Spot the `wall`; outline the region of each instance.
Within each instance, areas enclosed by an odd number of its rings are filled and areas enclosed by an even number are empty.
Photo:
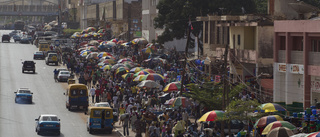
[[[294,3],[298,1],[296,0],[275,0],[274,9],[274,16],[276,16],[276,18],[283,19],[291,20],[294,19],[298,19],[298,13],[291,8],[288,3]]]
[[[95,4],[93,5],[89,5],[87,8],[87,19],[96,19],[96,9],[97,11],[96,6]]]
[[[255,50],[255,32],[256,34],[255,29],[255,27],[244,27],[244,35],[240,37],[244,37],[244,42],[243,40],[244,46],[243,44],[244,48],[244,49]]]
[[[106,21],[108,19],[113,19],[113,13],[114,9],[113,5],[113,1],[109,2],[101,3],[99,5],[100,19],[101,19],[103,15],[103,11],[105,10],[105,17]]]
[[[124,18],[124,13],[127,13],[127,7],[125,10],[124,7],[125,9],[124,4],[124,0],[116,0],[116,16],[117,14],[116,20],[123,20]]]
[[[273,49],[274,31],[274,27],[272,26],[258,26],[256,30],[257,32],[257,38],[258,36],[256,43],[256,48],[258,51],[258,58],[273,58]]]

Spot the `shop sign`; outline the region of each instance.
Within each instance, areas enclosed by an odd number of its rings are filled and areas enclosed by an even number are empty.
[[[286,64],[284,63],[278,63],[278,71],[281,72],[286,72]]]
[[[311,88],[312,92],[315,92],[320,93],[320,81],[311,81]]]
[[[304,73],[304,69],[303,65],[293,64],[291,64],[290,67],[290,72],[296,74],[303,74]]]

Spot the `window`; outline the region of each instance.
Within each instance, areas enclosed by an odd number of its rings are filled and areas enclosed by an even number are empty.
[[[240,40],[240,35],[238,35],[238,46],[240,46],[241,40],[240,42],[241,38]]]
[[[311,51],[316,52],[317,52],[317,46],[318,48],[317,42],[318,44],[317,40],[312,40],[311,43]]]
[[[209,32],[208,27],[209,29],[208,25],[208,21],[205,21],[205,28],[204,33],[205,31],[204,37],[205,35],[205,41],[204,39],[205,42],[203,43],[208,43],[208,30]]]
[[[93,117],[100,117],[101,115],[101,110],[94,110],[93,113]]]

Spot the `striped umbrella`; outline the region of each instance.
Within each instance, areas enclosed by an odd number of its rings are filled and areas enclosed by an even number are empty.
[[[163,91],[167,92],[165,91],[177,91],[181,89],[181,83],[179,82],[171,82],[173,83],[169,83],[168,86],[167,84],[163,90]]]
[[[133,60],[129,58],[124,58],[122,59],[121,59],[117,62],[119,63],[123,63],[128,61],[133,62]]]
[[[133,78],[134,73],[133,75],[133,73],[129,73],[122,75],[122,77],[124,80],[128,80],[128,78]]]
[[[112,56],[113,55],[107,52],[102,52],[98,54],[99,59],[100,58],[108,56]]]
[[[126,67],[120,67],[116,69],[116,74],[123,72],[128,72],[130,70]]]
[[[92,52],[90,51],[86,51],[80,54],[81,57],[85,57],[90,53]]]
[[[132,68],[129,72],[134,73],[136,73],[144,69],[141,67],[134,67],[136,68]]]
[[[141,51],[145,53],[154,53],[156,51],[153,49],[148,47],[141,50]]]
[[[214,111],[210,111],[204,114],[198,121],[199,122],[214,121],[219,120],[217,119],[223,118],[223,116],[224,112],[219,110],[212,110]]]
[[[139,75],[146,75],[150,73],[144,70],[141,71],[140,71],[134,74],[134,77],[137,77]]]
[[[285,127],[278,127],[272,130],[268,133],[267,137],[289,137],[295,134],[289,129]]]
[[[166,78],[161,75],[156,73],[151,73],[149,74],[148,74],[141,79],[144,80],[151,80],[158,81],[162,81]]]
[[[103,71],[110,70],[112,66],[110,65],[104,65],[101,69],[105,70]]]
[[[123,64],[118,64],[120,63],[113,65],[111,69],[111,71],[115,71],[117,68],[121,67],[125,67],[125,65]]]
[[[124,66],[130,69],[134,68],[134,64],[133,63],[129,63],[127,62],[123,64],[126,65]]]
[[[105,59],[111,59],[116,60],[115,57],[111,56],[105,56]]]
[[[114,60],[110,59],[107,59],[103,61],[103,63],[110,64],[110,65],[115,63]]]
[[[142,78],[146,75],[137,75],[139,76],[135,77],[133,81],[143,81]]]
[[[275,121],[283,121],[283,119],[278,115],[271,115],[267,116],[261,117],[259,120],[258,119],[254,125],[254,127],[258,127],[261,128],[266,126],[271,123]]]
[[[151,73],[155,73],[156,72],[151,69],[144,69],[144,71]]]
[[[275,128],[280,127],[285,127],[291,130],[295,130],[296,128],[294,125],[289,122],[285,121],[277,121],[273,122],[267,125],[267,127],[265,127],[262,133],[262,135],[266,135],[272,130]]]
[[[320,137],[320,132],[312,132],[314,133],[307,134],[305,137]]]
[[[263,104],[260,106],[263,111],[265,112],[269,112],[282,111],[286,111],[286,109],[280,105],[275,103],[266,103],[264,104]]]
[[[180,106],[184,108],[188,107],[188,105],[191,105],[191,102],[188,98],[184,97],[177,97],[172,105],[172,107],[180,107]]]
[[[169,105],[170,106],[171,104],[172,106],[175,100],[175,98],[172,98],[168,100],[163,104],[165,105]]]

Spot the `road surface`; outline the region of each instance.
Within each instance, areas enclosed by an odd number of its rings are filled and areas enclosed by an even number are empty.
[[[37,50],[36,46],[29,44],[14,43],[11,38],[11,43],[0,43],[0,137],[33,137],[38,136],[35,131],[35,119],[41,114],[56,114],[61,120],[61,137],[78,137],[101,136],[119,136],[114,130],[112,134],[104,134],[90,135],[86,129],[86,115],[82,112],[69,112],[65,106],[65,101],[66,97],[62,94],[66,90],[67,84],[65,83],[56,83],[53,78],[53,72],[54,68],[62,67],[64,66],[47,66],[43,60],[35,60],[36,64],[36,74],[28,73],[22,73],[22,60],[33,60],[33,52]],[[15,96],[14,91],[22,87],[28,87],[33,93],[33,104],[16,104],[14,101]],[[0,35],[7,33],[12,32],[7,30],[0,30]]]

